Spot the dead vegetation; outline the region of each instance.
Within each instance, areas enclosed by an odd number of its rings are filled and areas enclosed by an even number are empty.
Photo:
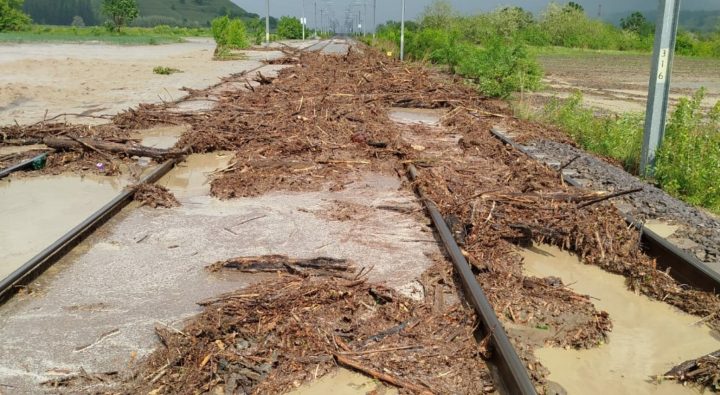
[[[155,208],[170,208],[180,206],[179,202],[173,194],[165,187],[155,184],[142,183],[144,184],[137,185],[133,187],[134,191],[133,200],[141,202],[141,205],[146,205]]]
[[[439,265],[425,276],[424,283],[429,291],[421,302],[408,299],[385,287],[368,283],[362,278],[282,275],[278,278],[203,302],[204,311],[181,330],[171,331],[162,327],[156,330],[162,346],[141,365],[132,378],[112,392],[168,394],[219,393],[245,393],[249,394],[282,393],[330,372],[338,365],[353,369],[400,388],[402,393],[452,393],[477,394],[493,392],[494,388],[483,359],[483,348],[479,347],[474,336],[475,320],[472,310],[460,304],[448,304],[435,293],[454,292],[451,284],[444,283],[442,277],[451,276]]]

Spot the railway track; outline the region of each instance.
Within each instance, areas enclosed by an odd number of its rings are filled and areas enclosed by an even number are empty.
[[[625,218],[629,225],[637,228],[641,232],[644,251],[650,256],[657,259],[658,267],[662,270],[670,268],[670,275],[682,284],[688,284],[702,290],[715,293],[720,292],[720,275],[704,263],[671,243],[627,214]],[[529,157],[535,160],[531,152],[523,146],[512,140],[512,136],[500,129],[494,128],[491,133],[505,144],[510,146]],[[577,188],[581,187],[581,183],[568,174],[562,173],[563,181]]]
[[[63,235],[57,240],[19,267],[6,277],[0,280],[0,304],[4,303],[18,291],[35,279],[94,231],[105,223],[131,202],[134,191],[127,187],[116,197],[76,226]],[[170,171],[182,159],[170,159],[161,164],[147,176],[139,180],[138,184],[149,183],[154,183]],[[12,173],[32,166],[34,162],[45,157],[47,152],[34,157],[7,168],[0,170],[0,179],[6,177]],[[335,41],[332,40],[323,40],[323,41],[301,48],[300,51],[322,51]],[[247,74],[251,74],[266,66],[264,64],[244,72]],[[172,103],[177,104],[187,99],[179,99]],[[209,89],[215,88],[223,83],[209,87]]]

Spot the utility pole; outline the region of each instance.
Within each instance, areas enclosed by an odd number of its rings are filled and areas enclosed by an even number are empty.
[[[654,172],[656,150],[660,148],[665,130],[670,85],[680,6],[681,0],[659,0],[659,9],[656,27],[652,67],[650,76],[643,143],[641,157],[640,169],[641,175],[652,176]]]
[[[270,0],[266,0],[266,44],[269,45],[270,41],[270,19],[269,21],[270,13]]]
[[[377,25],[376,22],[376,0],[373,0],[373,40],[376,36]]]
[[[315,36],[317,37],[318,26],[317,13],[317,1],[314,1],[314,20]]]
[[[400,58],[401,62],[404,61],[404,41],[405,19],[405,0],[402,0],[401,22],[401,27],[400,48]]]
[[[301,21],[302,27],[302,39],[304,42],[305,38],[305,30],[306,22],[305,13],[304,0],[302,0],[302,17]]]

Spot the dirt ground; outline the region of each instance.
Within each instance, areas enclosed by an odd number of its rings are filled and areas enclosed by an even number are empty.
[[[544,69],[546,89],[531,95],[533,106],[540,106],[552,96],[567,97],[576,90],[581,90],[587,105],[612,112],[644,112],[650,69],[650,55],[625,54],[612,52],[592,52],[567,54],[544,54],[537,57]],[[720,98],[720,59],[675,58],[671,83],[671,102],[676,102],[678,98],[690,95],[703,86],[708,91],[704,104],[709,107],[715,104]]]
[[[221,77],[260,66],[262,60],[277,58],[282,53],[273,51],[248,51],[246,60],[224,61],[212,61],[215,43],[210,39],[193,39],[185,43],[153,46],[118,46],[102,44],[57,44],[49,43],[0,45],[0,125],[32,123],[64,113],[73,113],[93,116],[112,115],[141,103],[157,103],[179,99],[188,94],[182,88],[200,89],[220,82]],[[169,75],[154,74],[152,69],[158,66],[177,68],[183,72]],[[102,119],[82,118],[81,122],[87,124],[108,122]],[[78,122],[75,117],[68,117],[67,121]]]

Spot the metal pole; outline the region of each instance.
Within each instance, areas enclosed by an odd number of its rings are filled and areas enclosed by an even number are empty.
[[[317,1],[314,1],[314,24],[315,36],[317,37],[318,26],[317,11]]]
[[[304,0],[302,0],[302,39],[305,40],[305,28],[306,22],[305,15]]]
[[[269,46],[270,40],[270,22],[269,18],[270,10],[270,5],[269,0],[266,0],[266,44],[268,44]]]
[[[673,61],[680,6],[680,0],[659,0],[659,9],[655,37],[652,68],[650,77],[643,144],[641,156],[640,171],[642,175],[651,176],[654,172],[656,150],[660,147],[665,131],[672,66]]]
[[[401,27],[400,48],[400,60],[404,62],[404,41],[405,19],[405,0],[402,0],[401,22]]]
[[[377,26],[376,21],[376,0],[373,0],[373,39],[374,37],[375,39]]]

